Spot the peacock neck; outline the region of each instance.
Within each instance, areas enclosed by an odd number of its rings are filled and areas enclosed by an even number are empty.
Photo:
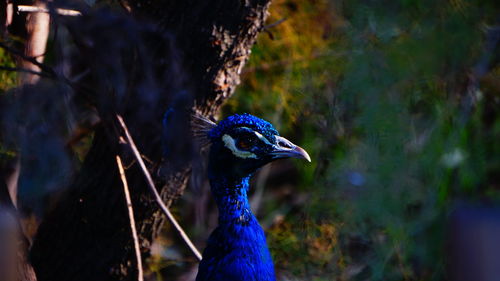
[[[209,177],[213,196],[216,201],[219,211],[219,225],[211,234],[204,252],[198,276],[211,276],[206,279],[201,278],[196,280],[230,280],[253,281],[257,280],[266,281],[275,281],[275,276],[272,258],[268,249],[264,232],[250,209],[247,194],[250,176],[237,179],[230,179],[224,176],[218,177],[209,171]]]
[[[210,180],[211,188],[219,210],[219,225],[229,225],[234,224],[244,226],[256,221],[251,209],[248,199],[247,192],[249,188],[249,182],[250,176],[237,179],[230,179],[222,177],[211,177]]]

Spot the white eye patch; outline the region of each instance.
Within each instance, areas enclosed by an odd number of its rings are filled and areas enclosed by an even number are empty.
[[[247,127],[241,127],[241,129],[245,129],[250,132],[255,134],[260,140],[266,144],[273,146],[271,145],[274,145],[270,143],[268,139],[258,132],[251,129]]]
[[[230,135],[224,134],[222,137],[225,147],[227,147],[235,156],[243,159],[252,158],[257,159],[257,157],[254,153],[247,151],[241,150],[236,147],[235,141]]]
[[[274,144],[271,144],[267,138],[266,138],[261,134],[255,131],[253,133],[262,141],[267,144],[272,146]]]

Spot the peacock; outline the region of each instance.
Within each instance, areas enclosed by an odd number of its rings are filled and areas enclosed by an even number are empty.
[[[275,276],[273,262],[267,246],[264,232],[251,210],[247,195],[249,187],[249,181],[254,172],[266,164],[275,160],[291,157],[305,159],[310,162],[310,157],[305,150],[279,135],[276,129],[268,122],[249,114],[237,114],[225,118],[217,124],[202,117],[196,117],[193,128],[197,136],[203,138],[210,146],[210,151],[208,157],[208,174],[212,194],[219,209],[218,226],[210,235],[200,263],[196,281],[275,281]]]

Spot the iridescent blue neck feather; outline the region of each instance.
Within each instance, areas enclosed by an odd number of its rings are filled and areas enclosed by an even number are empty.
[[[249,176],[238,180],[215,177],[210,177],[211,188],[219,210],[219,225],[210,236],[206,248],[203,253],[203,259],[199,267],[197,281],[211,280],[244,281],[275,281],[273,262],[266,243],[265,235],[257,220],[251,210],[247,195],[249,187]]]
[[[262,166],[274,160],[292,157],[311,160],[307,152],[279,135],[270,123],[254,116],[247,114],[229,116],[217,124],[198,118],[193,127],[198,128],[198,136],[205,137],[211,146],[208,164],[208,172],[212,192],[219,210],[219,225],[210,236],[202,257],[196,281],[276,281],[272,259],[267,246],[264,233],[257,220],[251,211],[247,195],[251,175]]]

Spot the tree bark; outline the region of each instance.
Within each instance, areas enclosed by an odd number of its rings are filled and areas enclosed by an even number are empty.
[[[102,121],[96,130],[91,148],[78,175],[64,197],[44,220],[40,226],[31,251],[31,259],[39,281],[74,280],[134,280],[137,275],[133,244],[121,183],[115,161],[115,156],[120,153],[131,165],[126,172],[129,183],[141,247],[144,257],[148,255],[150,247],[164,220],[146,185],[143,174],[127,153],[126,145],[120,144],[111,108],[122,114],[140,150],[151,162],[149,167],[157,182],[163,184],[160,192],[168,206],[183,190],[187,182],[191,164],[192,146],[188,138],[190,109],[213,117],[223,102],[232,95],[239,82],[239,76],[258,34],[262,30],[270,1],[223,1],[131,1],[123,1],[134,17],[142,21],[149,20],[172,36],[184,77],[180,87],[159,93],[159,100],[144,110],[142,92],[124,90],[125,94],[117,106],[106,107],[101,103],[98,110]],[[162,114],[169,108],[174,108],[180,113],[173,118],[166,130],[169,154],[165,155],[162,150],[161,125]],[[156,71],[152,76],[163,77],[157,73],[169,72],[171,79],[178,74],[170,61],[164,62],[161,53],[152,55]],[[142,82],[144,78],[124,80],[126,84]],[[92,54],[92,47],[87,47],[83,39],[82,47]],[[94,82],[102,77],[93,77]]]

